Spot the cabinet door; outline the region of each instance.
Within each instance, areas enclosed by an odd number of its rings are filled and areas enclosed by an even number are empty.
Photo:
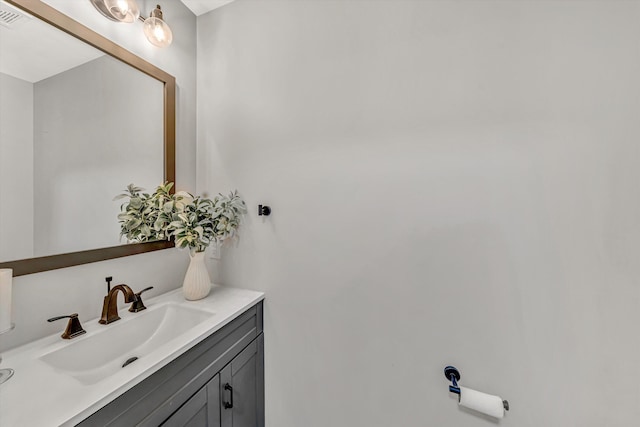
[[[163,427],[220,427],[220,375],[218,374],[212,379],[185,403],[161,425]]]
[[[264,382],[263,335],[261,334],[223,369],[220,373],[220,395],[222,403],[221,412],[221,427],[264,427]]]

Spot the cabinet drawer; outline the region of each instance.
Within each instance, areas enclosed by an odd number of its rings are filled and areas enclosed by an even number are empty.
[[[155,373],[80,423],[79,426],[111,426],[158,426],[195,394],[225,366],[262,332],[262,303],[260,302],[239,316],[231,322]]]

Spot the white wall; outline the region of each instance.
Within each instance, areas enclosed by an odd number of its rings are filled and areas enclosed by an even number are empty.
[[[34,123],[33,114],[33,84],[0,72],[0,260],[20,259],[32,256],[34,243],[33,226],[33,143],[32,139]]]
[[[458,408],[441,370],[452,363],[462,370],[462,385],[502,395],[513,407],[501,426],[635,426],[640,418],[640,390],[637,385],[640,313],[639,194],[640,80],[640,2],[630,1],[256,1],[240,0],[198,18],[198,191],[215,192],[237,187],[251,206],[239,245],[224,250],[220,282],[267,291],[265,318],[267,426],[272,427],[478,426],[495,424]],[[259,202],[272,205],[272,217],[260,220],[253,211]]]
[[[123,243],[120,237],[120,225],[117,220],[122,201],[112,200],[131,183],[151,191],[164,182],[163,104],[164,84],[110,56],[106,55],[38,82],[34,86],[34,190],[35,216],[34,226],[35,242],[34,247],[35,257],[117,245]]]
[[[106,291],[104,276],[112,275],[116,283],[124,282],[137,290],[149,285],[156,287],[149,295],[154,295],[180,286],[188,263],[187,253],[173,249],[161,251],[48,272],[23,276],[14,279],[13,297],[15,330],[0,337],[0,351],[29,341],[39,337],[62,331],[64,325],[57,322],[50,324],[45,319],[57,315],[78,312],[81,320],[99,318],[103,297]],[[173,45],[164,49],[155,48],[145,40],[140,22],[129,26],[112,22],[100,15],[88,1],[48,0],[45,1],[69,16],[119,44],[176,77],[177,89],[177,130],[176,134],[177,160],[177,188],[195,191],[196,89],[195,67],[196,55],[196,18],[188,8],[178,1],[164,2],[162,6],[167,22],[171,25],[174,36]],[[140,8],[147,14],[157,2],[139,1]]]

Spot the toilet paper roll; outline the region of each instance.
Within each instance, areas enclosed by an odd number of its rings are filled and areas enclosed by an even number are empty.
[[[496,418],[504,418],[504,410],[503,399],[498,396],[488,394],[464,387],[460,387],[459,405]]]
[[[11,327],[12,314],[11,310],[12,306],[12,281],[13,273],[12,269],[0,269],[0,333],[9,330]]]

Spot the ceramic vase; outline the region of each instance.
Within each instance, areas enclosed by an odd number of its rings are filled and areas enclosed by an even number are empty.
[[[210,279],[205,262],[205,252],[200,252],[190,253],[190,263],[185,276],[183,284],[183,294],[186,300],[198,300],[204,298],[210,293],[211,287]]]

